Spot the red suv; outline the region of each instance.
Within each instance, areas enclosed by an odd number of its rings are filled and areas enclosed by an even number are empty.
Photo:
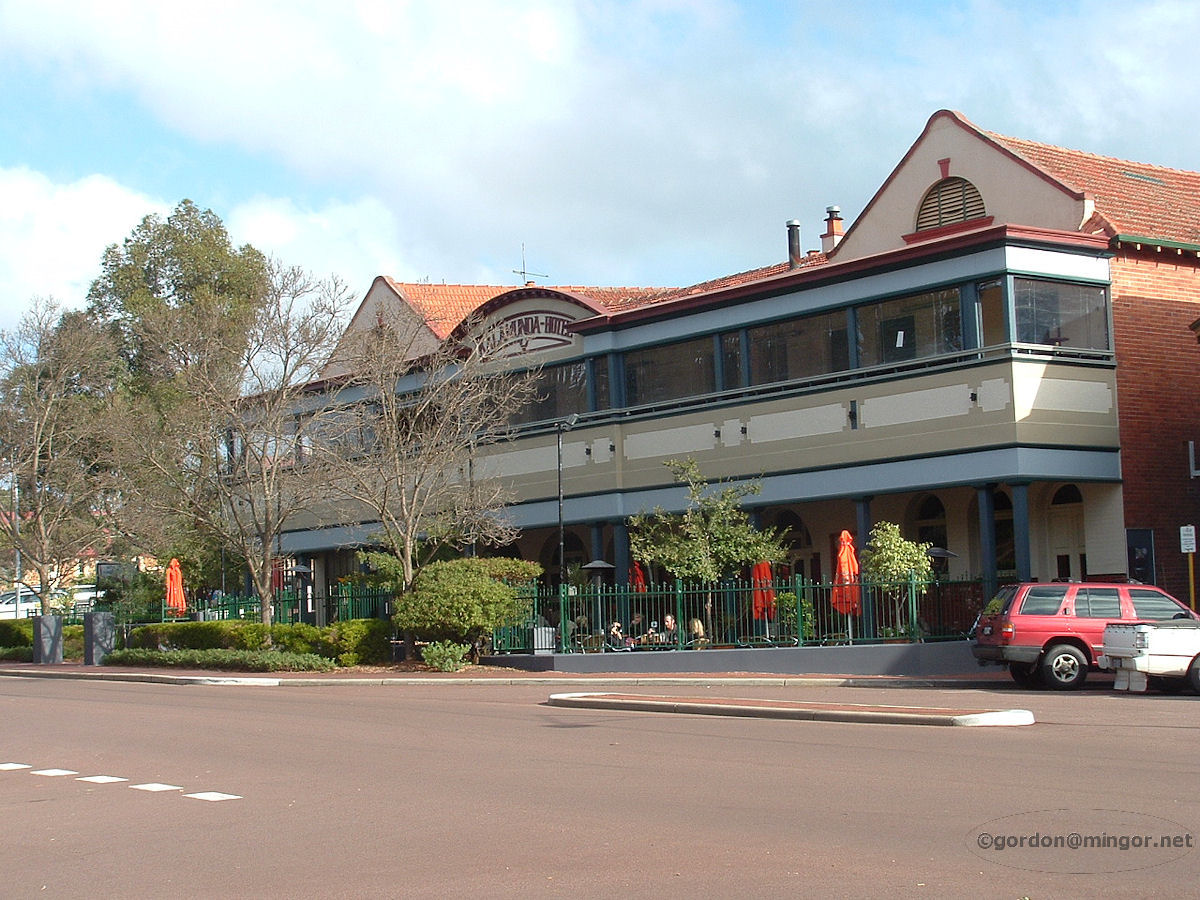
[[[971,635],[971,650],[981,664],[989,662],[1007,664],[1012,677],[1020,686],[1031,687],[1040,683],[1055,689],[1073,689],[1081,687],[1101,650],[1105,625],[1111,622],[1158,621],[1176,618],[1197,618],[1196,614],[1166,592],[1147,584],[1055,583],[1019,583],[1002,587],[981,614]]]

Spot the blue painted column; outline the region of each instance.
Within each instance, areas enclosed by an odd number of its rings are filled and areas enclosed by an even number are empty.
[[[1031,580],[1031,551],[1028,494],[1028,484],[1012,484],[1014,547],[1015,561],[1018,580],[1023,582]]]
[[[990,599],[997,591],[997,569],[995,519],[993,493],[995,485],[989,484],[976,488],[981,563],[985,601]]]
[[[872,523],[870,507],[873,496],[866,496],[855,499],[856,517],[856,530],[855,547],[860,560],[863,549],[869,540]],[[873,597],[870,591],[862,590],[861,595],[862,616],[859,624],[861,637],[871,639],[877,637],[877,625]],[[832,563],[836,566],[836,557]]]

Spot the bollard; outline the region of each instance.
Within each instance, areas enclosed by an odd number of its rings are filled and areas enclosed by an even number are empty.
[[[93,612],[84,614],[84,665],[101,665],[105,657],[114,650],[116,630],[114,613],[110,612]]]
[[[34,631],[33,662],[39,664],[61,664],[63,660],[63,621],[61,616],[53,615],[34,616]]]

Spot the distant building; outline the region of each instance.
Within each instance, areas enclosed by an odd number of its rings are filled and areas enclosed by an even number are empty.
[[[430,342],[446,340],[472,312],[484,316],[483,331],[507,338],[514,365],[543,364],[544,398],[529,413],[519,437],[479,462],[483,470],[503,476],[518,494],[511,514],[523,533],[514,551],[558,575],[557,475],[562,462],[567,563],[607,559],[623,581],[630,570],[626,517],[655,506],[681,509],[683,495],[662,463],[693,456],[709,478],[762,480],[754,512],[763,524],[787,530],[791,570],[816,579],[830,576],[840,530],[853,531],[861,545],[873,521],[896,521],[906,536],[950,550],[949,575],[1005,579],[1137,578],[1187,598],[1187,563],[1179,548],[1179,527],[1197,519],[1197,490],[1188,452],[1200,424],[1200,350],[1190,325],[1200,317],[1200,174],[1098,156],[985,132],[956,112],[938,111],[847,231],[836,206],[829,209],[821,251],[802,252],[798,225],[788,223],[788,261],[687,288],[496,287],[402,284],[378,277],[350,328],[374,320],[382,306],[424,320]],[[318,586],[354,568],[350,548],[369,540],[371,524],[314,521],[286,535],[281,547],[312,566]],[[556,429],[572,413],[580,418],[564,436],[560,462]]]

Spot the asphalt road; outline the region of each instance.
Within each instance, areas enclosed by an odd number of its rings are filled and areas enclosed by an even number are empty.
[[[954,707],[1028,708],[1039,724],[1005,729],[822,723],[547,707],[546,685],[423,685],[283,687],[178,686],[1,678],[0,683],[0,762],[30,766],[0,771],[0,897],[744,897],[748,896],[961,897],[1195,896],[1200,852],[1185,845],[1200,838],[1200,797],[1195,790],[1200,698],[1091,690],[1067,696],[1003,686],[986,690],[672,685],[660,693]],[[1085,851],[1038,845],[1076,833],[1111,845]],[[1176,839],[1171,848],[1137,846],[1147,837]],[[207,801],[185,795],[210,792],[239,798]],[[98,774],[129,780],[109,783],[79,781]]]

